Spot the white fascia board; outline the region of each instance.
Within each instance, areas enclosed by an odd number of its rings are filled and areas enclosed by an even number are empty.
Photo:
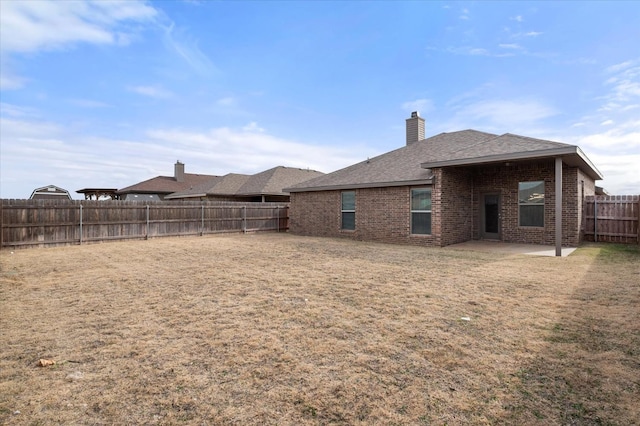
[[[590,160],[578,146],[576,152],[579,157],[586,163],[586,165],[592,169],[594,173],[598,178],[594,180],[601,180],[605,177],[604,176],[598,169]]]

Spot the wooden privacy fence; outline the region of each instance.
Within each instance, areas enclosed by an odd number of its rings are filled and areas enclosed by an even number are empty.
[[[283,231],[288,229],[288,203],[250,203],[202,201],[192,202],[87,201],[31,200],[5,200],[1,202],[0,217],[0,247],[54,246],[127,239],[144,239],[163,236],[199,235],[230,232]]]
[[[630,243],[640,243],[640,195],[612,196],[597,195],[585,197],[583,217],[583,233],[586,241]]]

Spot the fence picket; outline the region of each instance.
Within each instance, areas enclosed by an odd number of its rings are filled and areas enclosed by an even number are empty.
[[[585,241],[594,241],[626,243],[640,243],[640,195],[629,195],[607,196],[599,195],[585,197],[582,228]]]

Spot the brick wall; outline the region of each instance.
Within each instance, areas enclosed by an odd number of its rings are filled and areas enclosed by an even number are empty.
[[[290,232],[299,235],[341,237],[361,240],[429,246],[440,246],[440,237],[435,232],[439,227],[439,220],[435,220],[436,216],[435,211],[439,206],[439,198],[432,193],[432,235],[410,235],[410,186],[400,187],[368,188],[355,190],[356,194],[356,229],[352,231],[341,230],[341,191],[323,191],[291,194],[290,220],[289,227]]]
[[[442,222],[442,246],[468,241],[472,239],[473,219],[472,205],[473,185],[473,175],[471,169],[467,168],[445,168],[443,169],[437,169],[439,178],[435,181],[441,183],[439,190],[441,192],[442,206],[440,218]]]
[[[555,169],[554,160],[546,160],[537,162],[515,163],[509,166],[502,165],[478,167],[473,168],[473,238],[478,240],[481,236],[481,225],[480,221],[481,213],[482,194],[493,192],[499,193],[501,197],[501,237],[503,241],[508,242],[543,244],[555,244]],[[563,245],[577,245],[580,240],[580,215],[582,204],[580,199],[578,169],[563,164]],[[519,226],[518,183],[528,181],[540,181],[544,181],[545,187],[545,203],[544,228],[524,227]],[[585,179],[585,185],[588,186],[587,180],[592,181],[583,175]]]

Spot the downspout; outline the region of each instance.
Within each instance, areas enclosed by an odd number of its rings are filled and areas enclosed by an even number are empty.
[[[556,157],[555,160],[555,256],[562,256],[562,185],[562,157]]]

